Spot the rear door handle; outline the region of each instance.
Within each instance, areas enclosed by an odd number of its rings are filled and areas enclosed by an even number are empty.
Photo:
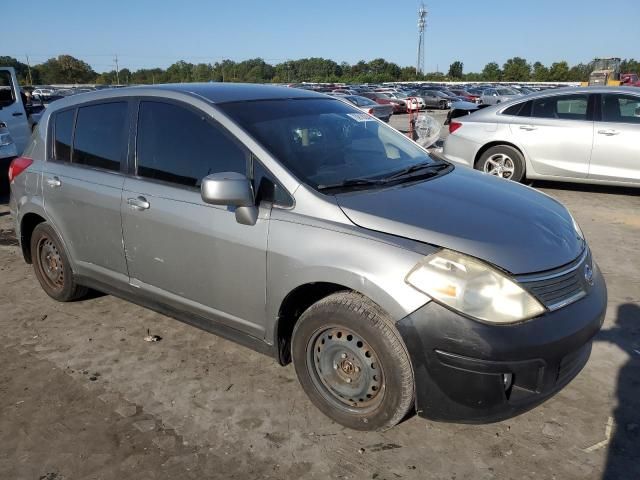
[[[520,125],[519,127],[521,130],[532,131],[537,129],[538,128],[532,125]]]
[[[61,186],[61,182],[57,176],[53,176],[55,177],[50,177],[46,179],[46,183],[52,188],[60,187]]]
[[[15,112],[11,115],[15,117],[16,117],[24,115],[20,112]]]
[[[127,201],[131,208],[135,210],[145,210],[150,208],[150,204],[146,199],[146,198],[142,196],[138,196],[137,198],[128,198]]]
[[[602,135],[611,136],[618,135],[620,132],[616,130],[612,129],[602,129],[597,131],[597,133]]]

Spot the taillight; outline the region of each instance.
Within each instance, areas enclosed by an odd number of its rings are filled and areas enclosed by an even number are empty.
[[[33,163],[33,159],[26,157],[16,157],[11,163],[8,170],[8,177],[10,183]]]
[[[462,123],[452,121],[449,125],[449,133],[451,134],[453,133],[461,127],[462,127]]]
[[[374,109],[372,108],[371,108],[367,110],[367,113],[371,115],[375,114],[374,113]]]

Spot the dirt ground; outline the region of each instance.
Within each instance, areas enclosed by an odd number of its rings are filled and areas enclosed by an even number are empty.
[[[48,298],[38,285],[30,266],[23,262],[13,235],[13,221],[4,202],[0,203],[0,479],[68,480],[73,479],[298,479],[302,478],[397,479],[603,479],[634,480],[640,479],[640,200],[639,191],[550,184],[535,185],[567,205],[582,227],[608,283],[609,300],[606,320],[585,370],[562,392],[535,410],[498,424],[475,426],[434,423],[413,417],[386,433],[359,433],[332,423],[312,406],[298,385],[292,366],[280,367],[273,360],[232,343],[110,296],[99,296],[69,304],[59,304]],[[148,331],[163,338],[151,344],[143,340]]]

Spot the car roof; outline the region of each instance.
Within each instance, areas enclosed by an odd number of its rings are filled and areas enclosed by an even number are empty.
[[[63,107],[82,102],[130,96],[160,95],[164,92],[180,93],[203,99],[211,103],[217,104],[240,101],[250,101],[280,99],[315,98],[327,98],[327,96],[317,92],[296,88],[258,84],[234,83],[192,83],[145,85],[120,88],[111,88],[88,92],[75,95],[63,103],[56,102],[56,106]]]

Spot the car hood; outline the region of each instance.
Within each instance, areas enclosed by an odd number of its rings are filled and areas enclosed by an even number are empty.
[[[461,252],[487,261],[513,274],[534,273],[558,267],[571,262],[583,252],[584,242],[575,230],[572,218],[564,206],[550,197],[522,185],[463,168],[457,168],[450,173],[422,182],[400,185],[385,189],[353,192],[336,196],[337,202],[350,220],[360,227],[399,236]]]

